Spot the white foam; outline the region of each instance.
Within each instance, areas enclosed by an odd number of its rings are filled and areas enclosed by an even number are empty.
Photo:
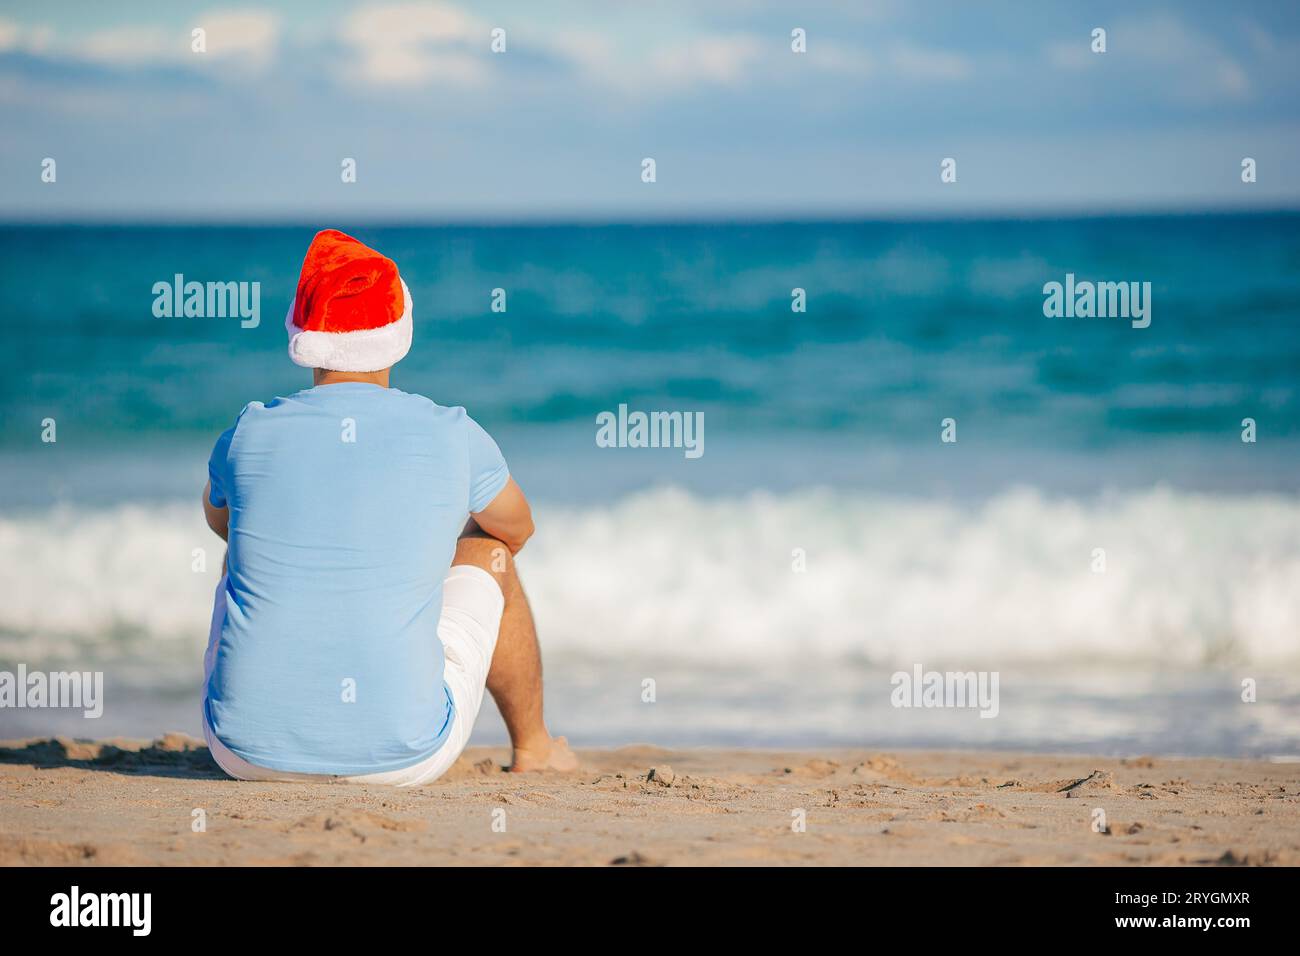
[[[759,665],[800,659],[1001,667],[1028,663],[1115,662],[1182,667],[1212,664],[1295,664],[1300,658],[1300,503],[1290,497],[1212,497],[1160,489],[1078,501],[1017,489],[978,505],[822,491],[722,499],[665,488],[586,508],[539,507],[537,535],[520,559],[547,653],[571,652],[598,658],[668,658],[680,662]],[[202,648],[223,546],[206,530],[196,505],[172,503],[93,510],[64,509],[0,519],[0,657],[33,661],[71,655],[181,651],[188,659]],[[207,572],[191,571],[194,548],[207,548]],[[1106,572],[1092,571],[1094,547],[1106,549]],[[792,571],[794,548],[806,550],[807,572]]]

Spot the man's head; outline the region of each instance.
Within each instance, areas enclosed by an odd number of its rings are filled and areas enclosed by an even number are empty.
[[[296,292],[286,318],[290,358],[296,365],[317,370],[316,380],[320,382],[321,372],[376,373],[387,370],[408,353],[412,338],[412,307],[410,294],[394,262],[340,231],[327,229],[315,235],[305,257]]]

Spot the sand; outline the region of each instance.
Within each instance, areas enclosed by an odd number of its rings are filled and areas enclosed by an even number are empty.
[[[966,752],[823,753],[631,747],[579,751],[583,769],[570,775],[513,775],[502,772],[505,749],[471,748],[442,781],[412,791],[339,784],[267,784],[230,781],[215,767],[202,743],[174,733],[151,743],[57,739],[0,743],[0,864],[175,865],[195,864],[440,865],[956,864],[961,865],[1300,865],[1300,764],[1209,759],[1109,758]]]

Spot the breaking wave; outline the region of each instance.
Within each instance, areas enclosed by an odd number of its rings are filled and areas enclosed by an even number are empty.
[[[1048,497],[1032,489],[1015,489],[976,504],[830,491],[756,493],[726,500],[663,487],[593,507],[538,507],[538,534],[519,560],[547,653],[605,659],[662,659],[720,666],[774,666],[796,662],[989,666],[1106,662],[1181,667],[1300,661],[1300,502],[1283,496],[1212,496],[1161,489],[1077,499]],[[90,509],[68,507],[0,518],[0,659],[7,661],[107,660],[120,654],[142,660],[198,660],[223,551],[192,504],[168,503]]]

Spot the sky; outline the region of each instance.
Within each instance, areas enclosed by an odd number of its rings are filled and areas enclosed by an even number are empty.
[[[963,2],[872,0],[839,3],[693,2],[291,2],[227,6],[166,0],[0,1],[0,219],[29,221],[110,220],[303,220],[324,214],[427,221],[625,220],[1010,214],[1298,208],[1300,4],[1249,2]],[[1257,182],[1240,181],[1244,157],[1256,160]],[[956,182],[941,183],[940,163],[956,159]],[[1106,53],[1091,51],[1095,28],[1106,30]],[[356,182],[342,182],[343,160],[356,160]],[[645,158],[654,158],[656,182],[641,181]],[[806,53],[790,49],[795,29],[805,31]],[[41,181],[45,159],[55,160],[55,182]],[[491,50],[493,30],[504,30],[505,52]],[[204,30],[205,51],[191,49],[194,29]]]

